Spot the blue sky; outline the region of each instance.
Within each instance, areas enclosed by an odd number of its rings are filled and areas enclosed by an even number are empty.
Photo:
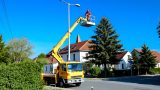
[[[160,19],[160,0],[65,0],[73,4],[78,3],[82,6],[80,7],[71,6],[71,26],[77,18],[84,15],[85,11],[89,8],[91,12],[96,18],[96,24],[99,24],[101,18],[104,16],[109,19],[110,22],[113,26],[119,36],[118,40],[121,40],[121,45],[122,43],[125,50],[131,51],[135,48],[140,48],[145,42],[149,48],[155,50],[160,51],[160,40],[158,37],[156,28]],[[30,57],[36,57],[40,52],[46,53],[50,51],[53,47],[61,38],[67,31],[68,29],[67,5],[66,5],[58,0],[5,0],[7,12],[7,14],[9,21],[11,30],[13,34],[13,38],[20,38],[24,37],[28,39],[33,46],[33,50],[34,54]],[[96,26],[89,28],[83,27],[78,25],[73,32],[71,38],[71,43],[74,43],[78,34],[79,34],[82,40],[86,40],[91,39],[90,37],[94,34],[93,31],[95,30]],[[12,37],[7,25],[7,21],[4,13],[5,11],[2,5],[2,0],[0,0],[0,32],[3,36],[4,41],[7,43]],[[67,42],[63,45],[63,46],[67,45]]]

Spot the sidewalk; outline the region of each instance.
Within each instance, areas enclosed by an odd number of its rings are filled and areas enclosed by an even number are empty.
[[[44,86],[42,90],[73,90],[68,88],[63,88],[51,86]]]

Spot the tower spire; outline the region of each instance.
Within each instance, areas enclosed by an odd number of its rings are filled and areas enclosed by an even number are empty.
[[[77,43],[81,42],[79,33],[77,36],[76,43]]]

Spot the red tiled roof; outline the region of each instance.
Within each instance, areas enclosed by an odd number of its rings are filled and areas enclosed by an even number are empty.
[[[54,58],[52,57],[54,56],[50,56],[49,58],[48,56],[49,63],[58,63],[58,61]]]
[[[51,51],[46,55],[46,59],[47,58],[49,62],[47,63],[58,63],[56,59],[52,56],[52,51]]]
[[[91,45],[90,41],[82,41],[84,42],[80,42],[73,44],[70,45],[70,52],[83,51],[87,51],[92,50],[88,47]],[[65,46],[64,48],[60,50],[60,54],[63,54],[68,53],[68,46]]]
[[[48,58],[52,55],[52,51],[51,51],[47,54],[46,55],[47,59]]]
[[[133,49],[140,53],[143,51],[140,49]]]
[[[116,55],[116,59],[121,60],[127,52],[128,51],[124,52],[120,52]]]
[[[160,64],[160,53],[155,51],[151,51],[153,56],[156,56],[157,63],[158,61]]]

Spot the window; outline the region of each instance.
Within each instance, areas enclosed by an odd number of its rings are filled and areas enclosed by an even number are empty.
[[[128,60],[132,60],[132,58],[129,54],[128,56]]]
[[[76,71],[82,71],[82,64],[78,63],[79,64],[68,64],[68,68],[69,72]]]
[[[50,68],[50,72],[54,71],[53,70],[53,65],[51,63]]]
[[[72,46],[71,45],[71,49],[75,49],[76,47],[76,45]]]
[[[86,52],[86,56],[89,56],[88,52],[87,54]]]
[[[68,56],[67,54],[67,59],[66,59],[68,62]]]
[[[73,61],[75,61],[75,54],[73,54]]]
[[[124,64],[122,62],[122,69],[124,69]]]
[[[63,64],[62,63],[61,68],[63,71],[66,71],[66,66],[67,65]]]
[[[45,71],[47,71],[47,64],[45,67]]]

